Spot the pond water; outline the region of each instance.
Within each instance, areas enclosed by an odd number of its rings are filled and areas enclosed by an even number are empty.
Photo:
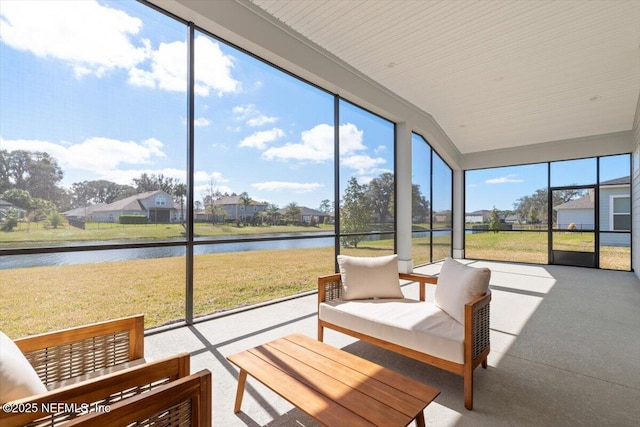
[[[162,247],[100,250],[22,255],[0,256],[0,269],[23,268],[27,267],[61,265],[124,261],[129,260],[185,256],[186,252],[185,246],[166,246]],[[194,246],[194,255],[213,253],[236,252],[252,251],[270,249],[291,249],[329,247],[334,245],[334,237],[326,237],[324,238],[280,240],[241,242],[236,242],[199,245]],[[105,244],[104,240],[99,242],[83,242],[87,244]],[[131,243],[123,241],[109,242],[114,244]]]
[[[31,267],[124,261],[128,260],[173,257],[185,256],[186,252],[185,246],[166,246],[162,247],[140,248],[51,253],[23,255],[0,256],[0,270],[6,269]],[[334,247],[334,236],[325,237],[288,239],[283,237],[297,237],[301,235],[291,234],[275,234],[273,235],[260,235],[259,238],[273,238],[277,240],[259,241],[224,242],[211,244],[194,245],[194,255],[214,253],[239,252],[273,249],[295,249],[329,247]],[[381,235],[369,235],[363,240],[380,240]],[[429,232],[412,233],[412,237],[427,237]],[[106,244],[104,240],[93,242],[82,242],[88,245],[95,245]],[[434,231],[433,236],[444,235],[449,231]],[[118,244],[132,243],[129,241],[111,241],[107,243]],[[247,238],[247,236],[238,237],[238,239]],[[388,235],[382,235],[385,239]]]

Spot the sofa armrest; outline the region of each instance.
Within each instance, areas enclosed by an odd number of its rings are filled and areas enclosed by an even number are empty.
[[[144,358],[144,315],[135,316],[111,320],[13,340],[33,367],[43,383],[47,385],[116,365],[122,363]]]
[[[330,301],[341,298],[342,290],[341,275],[338,273],[318,277],[318,303],[319,305],[321,302]]]
[[[402,280],[406,280],[419,283],[419,297],[421,301],[425,301],[426,295],[426,284],[435,285],[437,284],[437,277],[415,273],[399,273],[399,278]]]
[[[205,369],[196,373],[161,386],[149,392],[122,400],[111,406],[109,412],[93,412],[71,420],[66,426],[111,426],[134,425],[142,421],[146,425],[173,425],[207,427],[212,426],[212,376],[209,370]]]
[[[465,343],[471,343],[471,345],[465,345],[465,359],[474,361],[474,367],[485,358],[489,351],[490,347],[490,312],[491,290],[487,290],[487,292],[465,305]]]
[[[17,400],[10,403],[16,407],[29,408],[29,411],[13,412],[0,411],[0,426],[20,426],[36,421],[52,426],[62,424],[75,417],[77,408],[95,411],[100,409],[100,405],[109,406],[113,403],[154,389],[162,385],[179,379],[188,376],[190,372],[190,357],[188,353],[184,352],[179,354],[115,372],[50,391],[46,393]]]

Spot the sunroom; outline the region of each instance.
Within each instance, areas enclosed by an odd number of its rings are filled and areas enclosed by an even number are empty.
[[[494,357],[482,374],[474,413],[463,410],[458,394],[458,379],[427,368],[416,377],[447,392],[425,410],[428,425],[545,425],[572,422],[555,414],[572,400],[537,399],[523,384],[541,377],[540,388],[566,394],[574,387],[610,384],[595,419],[632,425],[639,412],[623,404],[640,395],[640,316],[633,304],[640,303],[639,254],[633,249],[639,235],[640,77],[640,6],[637,1],[423,1],[192,1],[188,0],[19,2],[0,0],[0,109],[0,200],[16,208],[0,216],[0,330],[15,338],[144,312],[149,357],[189,350],[196,366],[220,371],[226,377],[214,382],[214,425],[247,425],[311,423],[304,415],[256,384],[244,414],[231,411],[235,371],[224,361],[225,345],[236,350],[292,331],[313,334],[316,277],[336,271],[336,254],[363,256],[398,254],[400,271],[436,274],[446,257],[492,269]],[[170,197],[171,218],[162,222],[134,212],[101,221],[98,207],[160,189]],[[332,334],[327,342],[406,373],[424,369],[419,364]],[[595,323],[594,335],[612,335],[591,349],[575,342],[588,334],[582,327],[567,336],[556,329],[561,322]],[[599,294],[604,313],[586,303],[571,316],[563,292]],[[560,360],[580,351],[613,368],[599,370],[581,358],[573,368]],[[508,402],[521,408],[504,414],[490,395],[507,399],[510,388],[516,395]],[[545,365],[567,381],[564,387],[542,372]],[[524,349],[541,344],[537,363]],[[578,392],[581,411],[595,400]],[[572,408],[569,415],[588,424],[589,417]],[[584,320],[585,311],[597,313],[596,321]],[[616,295],[598,291],[606,283]],[[577,205],[580,216],[566,215]]]

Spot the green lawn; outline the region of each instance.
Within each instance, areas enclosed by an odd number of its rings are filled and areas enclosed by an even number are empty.
[[[56,229],[45,228],[42,223],[21,223],[12,232],[0,232],[0,246],[5,248],[31,246],[40,246],[48,243],[94,241],[126,240],[139,241],[176,240],[185,239],[186,233],[184,226],[180,224],[143,224],[87,223],[84,230],[66,225]],[[228,224],[195,223],[193,234],[197,237],[214,237],[236,235],[247,235],[272,233],[327,232],[333,232],[334,225],[301,226],[289,225],[267,226],[244,226],[238,227]]]
[[[146,314],[146,327],[153,327],[183,319],[185,311],[185,257],[177,257],[92,264],[52,266],[0,270],[0,328],[11,337],[18,337],[81,324],[139,313]],[[317,276],[334,272],[334,247],[304,249],[270,250],[199,255],[194,259],[194,313],[198,316],[249,305],[316,289]],[[547,264],[547,233],[490,232],[466,235],[466,256],[469,258]],[[605,268],[630,270],[630,248],[607,247],[601,249],[601,266]],[[358,248],[343,249],[341,253],[359,256],[373,256],[393,253],[393,240],[361,242]],[[429,262],[429,238],[414,238],[412,242],[415,265]],[[434,261],[450,255],[450,236],[433,238]],[[571,237],[563,240],[563,244],[578,247],[589,243],[574,232]]]

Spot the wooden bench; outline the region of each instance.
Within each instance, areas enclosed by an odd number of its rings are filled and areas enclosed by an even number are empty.
[[[419,426],[424,426],[424,408],[438,396],[440,392],[424,384],[339,349],[324,344],[301,334],[294,334],[230,356],[226,358],[240,368],[234,412],[240,412],[247,375],[250,375],[323,425],[334,426],[407,426],[414,418]]]

